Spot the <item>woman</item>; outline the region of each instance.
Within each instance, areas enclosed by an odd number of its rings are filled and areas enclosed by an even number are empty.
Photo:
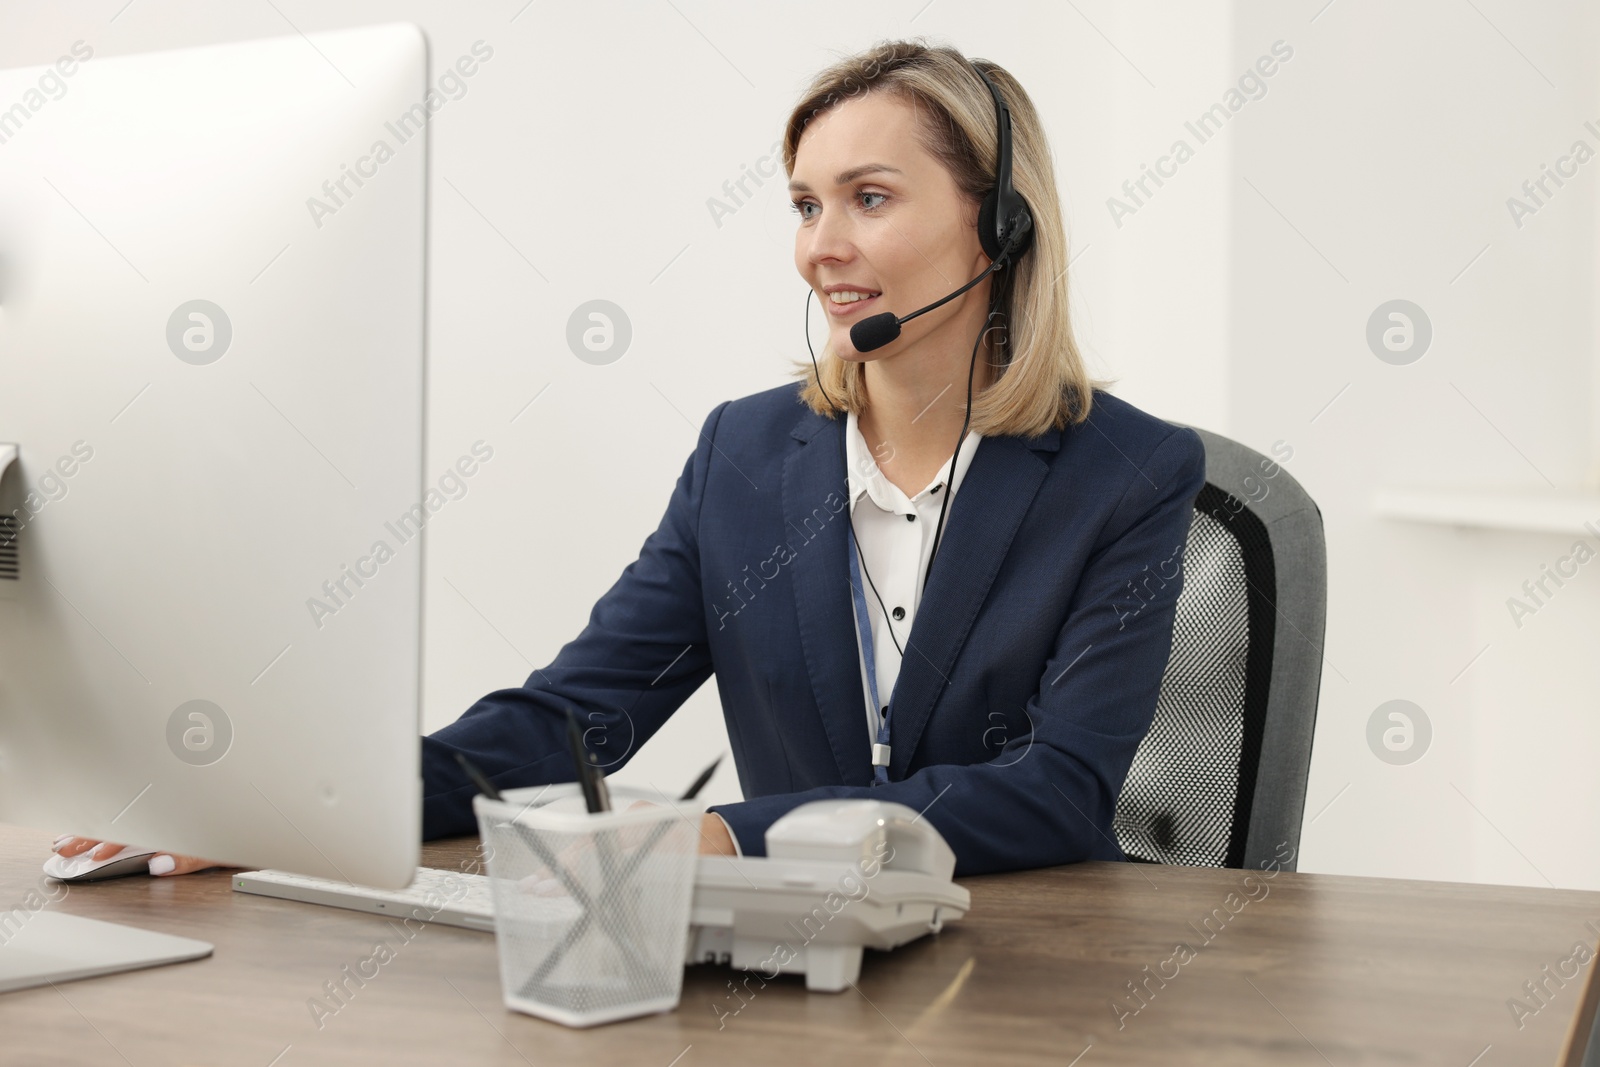
[[[789,118],[783,153],[797,219],[795,266],[826,315],[829,335],[820,360],[800,367],[803,381],[719,405],[708,417],[659,527],[592,612],[587,627],[520,687],[493,692],[423,742],[424,838],[475,832],[470,785],[454,757],[462,752],[501,788],[571,780],[565,710],[576,709],[598,753],[638,747],[714,672],[745,800],[714,807],[702,821],[702,851],[763,856],[765,827],[808,800],[856,795],[901,802],[925,814],[955,850],[958,875],[1121,857],[1111,815],[1125,774],[1154,713],[1183,576],[1160,570],[1181,557],[1205,461],[1199,439],[1097,389],[1073,344],[1067,312],[1067,248],[1050,155],[1032,102],[1003,68],[915,42],[888,42],[837,63],[819,75]],[[1011,199],[986,214],[979,207],[1005,175],[1000,131],[1009,109],[1012,181],[1032,224],[1022,222]],[[902,317],[959,290],[952,299],[888,329],[851,328],[888,310]],[[173,874],[208,865],[176,856]],[[94,843],[75,839],[60,850],[68,856]]]

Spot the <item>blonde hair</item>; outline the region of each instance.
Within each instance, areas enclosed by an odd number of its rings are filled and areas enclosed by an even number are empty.
[[[994,381],[972,397],[971,430],[985,436],[1035,436],[1088,418],[1094,390],[1114,383],[1090,378],[1072,334],[1068,309],[1067,244],[1051,156],[1038,115],[1022,86],[1006,70],[987,60],[970,61],[954,48],[928,46],[920,39],[883,42],[837,62],[817,75],[788,119],[782,150],[786,174],[792,178],[799,141],[812,119],[863,93],[887,92],[906,100],[916,108],[919,144],[945,166],[975,211],[997,180],[998,139],[994,99],[973,68],[973,61],[997,87],[1011,112],[1013,127],[1013,185],[1029,205],[1034,229],[1032,248],[1015,263],[993,277],[994,308],[1004,326],[991,328]],[[809,361],[796,365],[795,376],[807,379],[800,398],[816,413],[834,416],[830,395],[844,410],[859,414],[867,405],[863,364],[839,359],[828,344],[818,360],[822,381]]]

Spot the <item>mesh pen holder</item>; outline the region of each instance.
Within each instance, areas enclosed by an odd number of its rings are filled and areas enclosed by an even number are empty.
[[[588,814],[578,785],[570,784],[504,791],[501,802],[478,795],[473,803],[487,857],[504,1000],[508,1008],[570,1026],[581,1027],[675,1009],[680,999],[698,851],[700,810],[662,805],[654,794],[608,783],[613,811]],[[627,810],[638,799],[661,805]]]

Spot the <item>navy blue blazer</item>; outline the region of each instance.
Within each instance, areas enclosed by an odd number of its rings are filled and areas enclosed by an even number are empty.
[[[941,544],[910,633],[892,704],[890,783],[873,786],[867,717],[848,581],[844,419],[817,415],[802,405],[797,382],[719,405],[710,413],[657,530],[592,611],[584,630],[519,687],[492,692],[423,742],[424,838],[475,832],[471,788],[452,756],[462,751],[501,788],[574,780],[564,736],[566,707],[574,708],[601,763],[636,750],[714,672],[745,801],[717,806],[747,856],[764,856],[766,828],[806,800],[851,796],[882,798],[922,811],[952,846],[960,875],[1123,857],[1112,830],[1113,809],[1136,749],[1151,723],[1169,650],[1193,503],[1204,481],[1204,449],[1197,433],[1160,420],[1107,393],[1097,392],[1087,422],[1035,438],[983,437],[950,505]]]

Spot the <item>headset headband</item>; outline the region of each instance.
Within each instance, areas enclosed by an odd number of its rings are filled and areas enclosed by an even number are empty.
[[[995,187],[985,198],[980,207],[978,228],[981,245],[992,262],[1006,256],[1010,266],[1031,247],[1033,228],[1031,214],[1026,202],[1013,186],[1012,129],[1010,111],[997,87],[973,61],[972,68],[988,89],[994,100],[996,109],[998,152]]]

